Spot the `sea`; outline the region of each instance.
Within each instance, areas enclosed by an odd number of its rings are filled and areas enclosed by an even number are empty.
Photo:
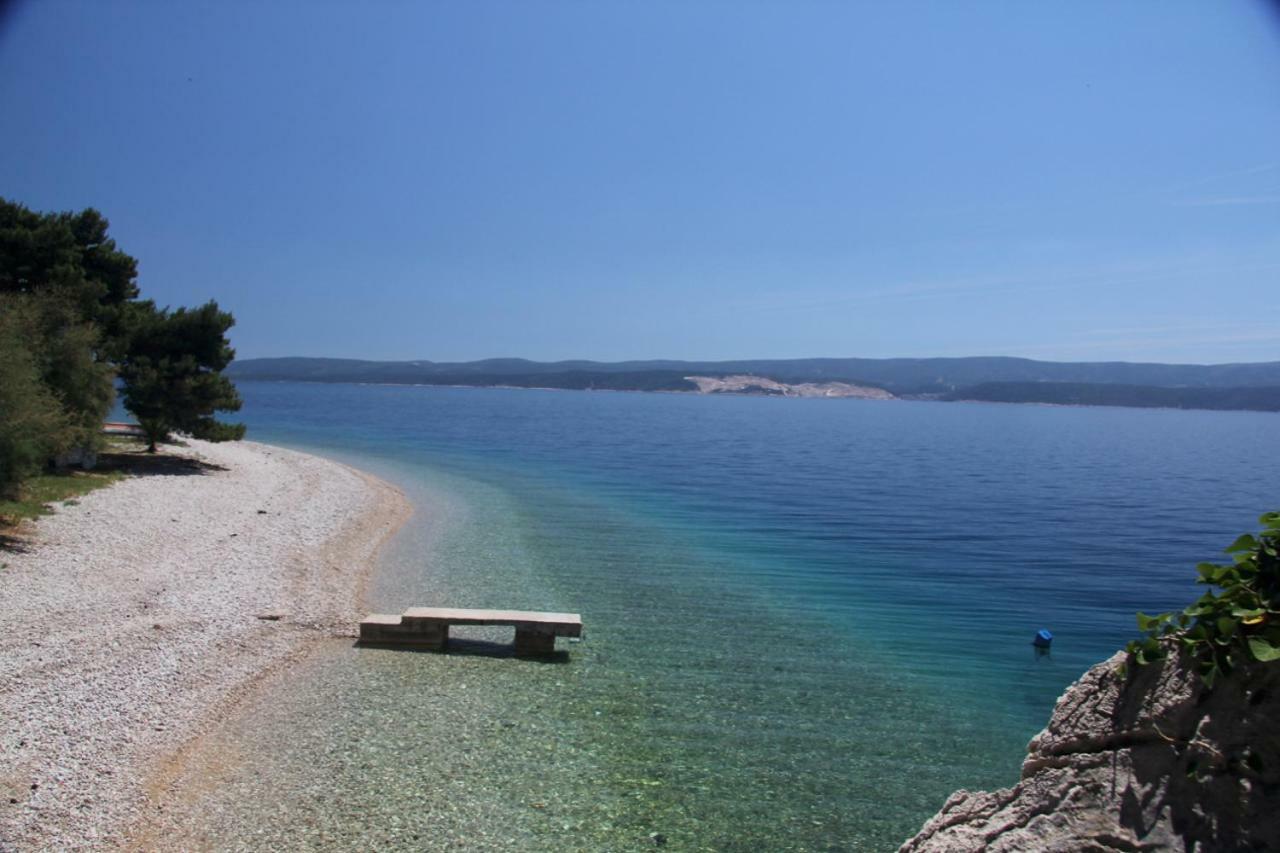
[[[336,639],[267,685],[210,739],[202,779],[185,798],[195,843],[227,849],[852,851],[896,849],[958,789],[991,790],[1016,784],[1028,741],[1046,723],[1062,690],[1137,634],[1135,613],[1182,608],[1201,593],[1195,569],[1280,505],[1280,415],[1259,413],[672,394],[241,382],[249,438],[335,457],[403,488],[418,510],[385,551],[366,596],[371,612],[430,605],[580,612],[586,633],[550,662],[511,658],[509,629],[456,629],[449,654],[360,648]],[[1049,655],[1037,654],[1030,641],[1043,628],[1054,635]]]

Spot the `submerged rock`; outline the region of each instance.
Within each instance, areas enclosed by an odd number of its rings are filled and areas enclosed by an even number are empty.
[[[1174,656],[1143,666],[1130,663],[1125,674],[1125,653],[1119,653],[1087,672],[1060,697],[1048,726],[1030,742],[1018,785],[994,792],[958,791],[901,849],[902,853],[937,851],[1007,851],[1266,850],[1280,842],[1280,663],[1250,663],[1208,690],[1188,663]]]

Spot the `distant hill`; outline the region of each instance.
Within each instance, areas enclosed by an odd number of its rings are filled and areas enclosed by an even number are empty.
[[[1036,383],[999,382],[981,384],[953,392],[940,399],[951,401],[978,401],[1075,405],[1226,410],[1280,411],[1280,386],[1214,388],[1198,387],[1166,387],[1113,384],[1063,383],[1046,382]]]
[[[621,390],[698,390],[685,376],[751,375],[788,383],[843,383],[882,388],[898,396],[949,396],[960,390],[992,383],[1020,383],[1028,394],[1035,383],[1066,383],[1177,388],[1211,388],[1280,387],[1280,362],[1198,365],[1116,362],[1068,363],[1004,357],[893,359],[836,358],[773,360],[693,361],[656,360],[617,362],[572,361],[538,362],[512,358],[488,359],[474,362],[380,361],[296,357],[238,360],[225,372],[235,379],[371,383],[616,389]]]

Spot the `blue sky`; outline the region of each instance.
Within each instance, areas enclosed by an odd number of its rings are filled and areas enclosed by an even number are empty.
[[[733,2],[149,3],[40,1],[11,6],[0,25],[0,194],[39,210],[100,208],[120,245],[140,259],[144,293],[171,306],[215,298],[239,319],[232,336],[241,356],[303,355],[450,360],[500,356],[617,359],[1011,354],[1047,359],[1218,362],[1280,359],[1280,14],[1268,2],[870,3]]]

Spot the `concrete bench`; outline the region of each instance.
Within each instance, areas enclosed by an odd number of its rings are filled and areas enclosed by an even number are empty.
[[[515,627],[515,654],[520,655],[542,655],[554,652],[556,636],[581,637],[582,622],[579,614],[555,613],[528,611],[418,607],[408,609],[401,615],[373,614],[360,621],[359,640],[362,644],[400,645],[441,651],[447,647],[450,625],[507,625]]]

